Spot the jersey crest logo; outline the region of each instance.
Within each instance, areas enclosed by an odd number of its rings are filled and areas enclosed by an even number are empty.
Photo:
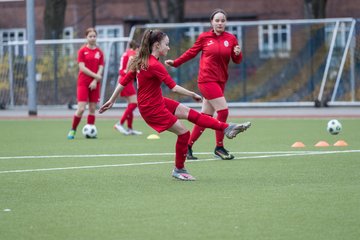
[[[98,52],[97,51],[94,57],[96,59],[100,59],[100,53]]]
[[[224,42],[224,46],[227,47],[229,46],[229,43],[226,39]]]

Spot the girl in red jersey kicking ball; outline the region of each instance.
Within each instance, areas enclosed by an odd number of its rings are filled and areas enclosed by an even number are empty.
[[[87,102],[89,105],[89,114],[87,118],[87,124],[94,125],[95,123],[95,114],[97,102],[99,101],[100,95],[100,80],[102,79],[102,75],[104,64],[104,56],[102,51],[96,46],[97,33],[94,28],[87,28],[85,36],[86,34],[87,43],[79,49],[78,54],[78,60],[79,70],[77,86],[77,95],[78,107],[73,117],[72,126],[67,136],[68,139],[74,139],[76,132],[78,126],[81,120],[83,114],[86,108]]]
[[[177,179],[188,181],[192,181],[196,179],[189,174],[185,168],[185,164],[187,149],[190,133],[179,119],[186,119],[191,122],[200,126],[224,132],[226,136],[230,139],[234,138],[237,134],[246,130],[246,127],[242,124],[230,124],[219,121],[209,116],[200,114],[200,113],[174,100],[162,96],[161,85],[162,83],[166,84],[172,92],[191,97],[198,102],[202,101],[202,97],[194,92],[188,90],[176,84],[166,70],[164,65],[158,61],[160,56],[166,56],[169,50],[169,38],[165,33],[158,30],[146,30],[143,36],[138,53],[130,64],[129,71],[124,78],[122,78],[109,100],[98,110],[102,113],[111,108],[122,89],[137,76],[138,95],[137,95],[139,112],[147,124],[159,133],[166,130],[176,134],[177,138],[175,149],[175,166],[172,172],[172,176]]]

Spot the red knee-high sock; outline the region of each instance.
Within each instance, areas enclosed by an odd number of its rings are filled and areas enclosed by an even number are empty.
[[[137,106],[137,104],[135,103],[130,103],[128,106],[129,111],[127,119],[127,124],[129,129],[132,129],[133,119],[134,114],[133,113]]]
[[[204,114],[200,114],[200,113],[192,109],[190,109],[187,120],[188,119],[191,122],[201,127],[215,129],[213,130],[218,130],[222,131],[229,126],[229,124],[222,122],[221,122],[214,118],[210,116]]]
[[[225,109],[217,111],[217,120],[219,120],[221,122],[226,122],[229,113],[228,109]],[[216,146],[223,147],[224,132],[222,131],[216,131]]]
[[[195,143],[205,130],[207,128],[203,127],[202,127],[198,125],[194,125],[193,129],[192,129],[190,138],[188,144],[189,146],[193,146],[194,142]],[[206,115],[210,117],[211,117],[213,116],[208,114],[202,113],[201,113],[202,115]]]
[[[72,130],[75,130],[75,132],[81,120],[81,117],[79,117],[75,115],[73,117],[72,126]]]
[[[128,123],[128,128],[132,129],[133,113],[133,112],[137,106],[137,104],[135,103],[129,103],[127,106],[126,110],[125,110],[121,119],[120,120],[120,124],[124,124],[124,123],[127,119]],[[129,125],[130,123],[130,127]]]
[[[93,115],[89,114],[87,118],[87,124],[91,124],[91,125],[95,124],[95,115]]]
[[[186,159],[187,148],[187,144],[190,137],[190,133],[188,130],[187,132],[181,135],[178,135],[175,148],[175,153],[176,151],[175,158],[175,167],[179,169],[184,168],[184,164]]]

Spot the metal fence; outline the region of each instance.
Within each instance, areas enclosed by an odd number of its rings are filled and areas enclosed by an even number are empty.
[[[311,106],[315,104],[322,105],[358,105],[360,98],[360,37],[360,23],[352,18],[342,18],[340,19],[301,20],[289,20],[234,22],[227,22],[227,30],[237,36],[242,49],[244,58],[241,64],[229,64],[229,77],[225,94],[230,106],[251,106],[255,105],[268,106]],[[71,40],[36,40],[36,71],[37,105],[60,105],[76,103],[76,84],[78,72],[77,57],[77,51],[84,42],[84,38]],[[134,39],[140,41],[142,33],[148,28],[156,28],[165,31],[169,36],[171,49],[167,58],[174,59],[191,47],[199,34],[210,29],[209,23],[184,23],[180,24],[151,24],[133,27],[129,38],[98,39],[99,46],[104,52],[106,61],[101,93],[101,103],[110,96],[117,82],[119,61],[128,41]],[[11,42],[0,45],[0,103],[2,107],[12,107],[27,104],[27,57],[26,50],[27,42]],[[169,72],[176,82],[192,90],[197,91],[197,78],[200,54],[196,58],[177,68],[168,68]],[[183,102],[191,102],[191,99],[178,98],[178,96],[171,96]],[[163,93],[171,95],[170,91],[165,88]]]

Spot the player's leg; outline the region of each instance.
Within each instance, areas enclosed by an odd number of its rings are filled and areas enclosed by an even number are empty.
[[[125,135],[129,135],[129,133],[127,129],[123,126],[126,120],[127,120],[129,108],[129,96],[124,96],[123,94],[125,93],[121,93],[120,95],[125,98],[125,99],[127,103],[127,107],[124,112],[119,121],[120,122],[115,123],[114,128],[115,129],[121,133]]]
[[[249,126],[242,124],[227,123],[221,122],[214,118],[200,113],[195,110],[188,107],[182,104],[178,104],[174,112],[175,112],[175,116],[176,116],[180,119],[186,119],[191,122],[205,128],[210,128],[214,130],[219,130],[224,131],[224,132],[227,137],[227,138],[232,139],[238,134],[241,132],[245,131],[250,125],[250,123],[248,124]],[[169,100],[172,101],[174,100]]]
[[[95,115],[97,103],[99,102],[100,96],[100,83],[97,83],[97,87],[93,90],[90,90],[89,93],[89,112],[87,120],[87,124],[94,125],[95,125]]]
[[[89,113],[87,119],[87,124],[94,125],[95,125],[95,119],[96,119],[95,115],[97,103],[95,102],[89,102]]]
[[[226,122],[229,114],[227,103],[225,97],[221,97],[210,100],[209,99],[209,104],[211,104],[215,110],[217,114],[217,119],[222,122]],[[234,156],[227,151],[224,147],[224,142],[223,144],[224,136],[224,132],[222,131],[217,131],[215,132],[216,142],[216,146],[214,152],[215,156],[219,157],[224,160],[230,160],[234,158]]]
[[[190,135],[190,133],[185,127],[182,122],[178,120],[167,130],[174,133],[177,135],[177,139],[175,147],[175,167],[172,172],[172,176],[177,179],[187,181],[194,181],[195,179],[192,175],[191,176],[185,168],[186,155],[187,149],[187,143],[189,139]]]
[[[188,144],[187,160],[188,159],[192,159],[194,160],[199,159],[193,155],[193,152],[192,147],[194,144],[199,138],[205,130],[206,128],[195,124],[191,132],[190,138]],[[214,109],[205,98],[203,101],[202,107],[201,114],[207,115],[211,117],[212,117],[214,113]]]
[[[130,135],[140,135],[143,133],[140,131],[138,131],[133,128],[133,119],[134,115],[133,113],[137,106],[137,97],[134,93],[133,95],[129,96],[128,101],[128,105],[127,122],[128,130]]]
[[[72,126],[67,136],[68,139],[74,139],[75,137],[76,131],[79,124],[81,120],[83,114],[86,108],[86,106],[88,99],[88,90],[86,86],[78,86],[77,89],[77,99],[78,103],[77,105],[77,109],[73,117],[72,122]]]

